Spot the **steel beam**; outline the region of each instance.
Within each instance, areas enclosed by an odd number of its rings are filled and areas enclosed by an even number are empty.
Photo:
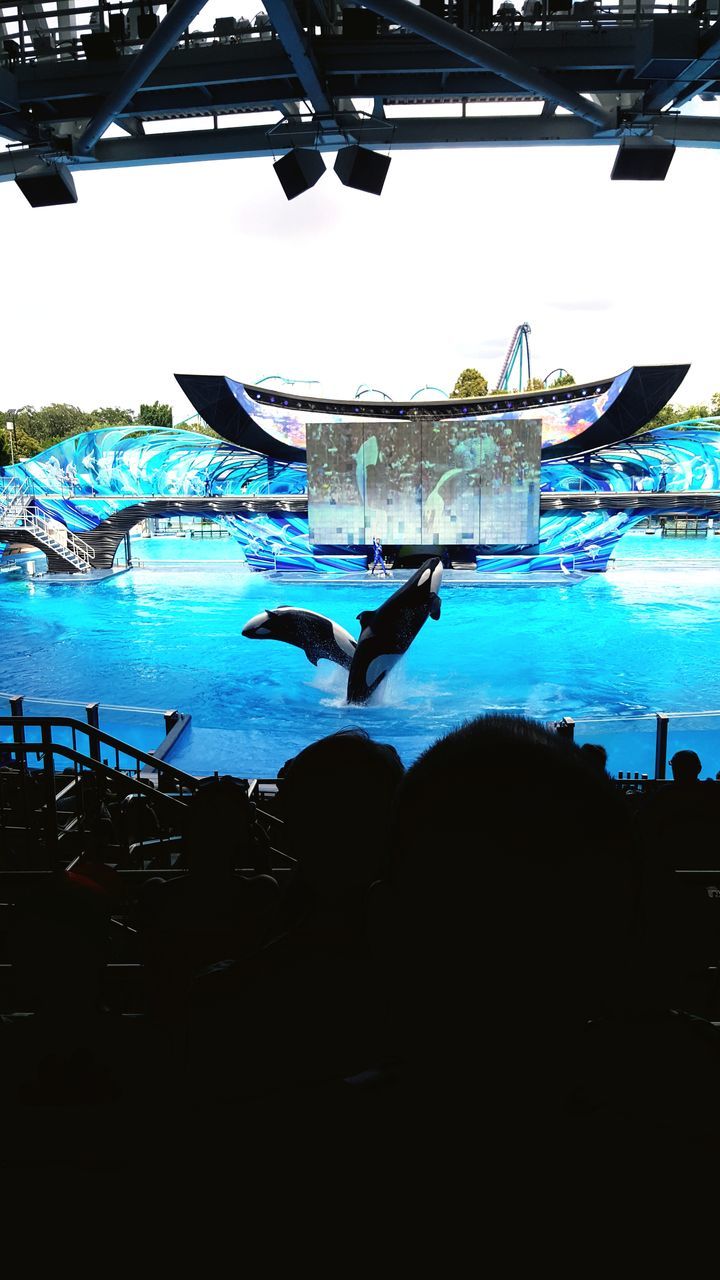
[[[104,132],[174,45],[188,25],[205,6],[206,0],[175,0],[174,4],[142,49],[133,59],[128,69],[122,76],[116,87],[90,121],[76,143],[75,150],[78,155],[89,155]]]
[[[452,26],[444,20],[406,0],[368,0],[367,7],[387,19],[482,68],[496,72],[512,84],[554,102],[593,125],[597,129],[611,131],[616,128],[614,119],[608,112],[571,90],[564,89],[560,84],[533,68],[529,68],[493,46],[462,30]]]
[[[645,110],[650,111],[659,111],[673,103],[679,105],[699,92],[703,82],[703,72],[708,70],[720,57],[720,21],[716,21],[700,42],[701,53],[699,58],[688,67],[682,76],[649,93],[645,100]]]
[[[265,0],[265,8],[269,18],[301,84],[304,95],[311,104],[315,112],[324,116],[331,116],[334,109],[313,53],[310,39],[307,32],[303,30],[291,0]]]
[[[14,142],[30,142],[33,136],[32,123],[29,129],[24,126],[20,112],[16,77],[10,72],[0,68],[0,136]]]
[[[394,120],[393,150],[421,150],[434,147],[461,148],[558,145],[562,146],[617,145],[617,138],[599,133],[589,123],[571,115],[547,116],[539,114],[533,117],[410,118]],[[100,140],[91,159],[70,163],[70,168],[118,168],[152,164],[219,159],[272,157],[278,150],[264,125]],[[663,137],[679,146],[720,149],[720,117],[658,117],[654,136]],[[317,136],[316,127],[309,121],[299,121],[288,126],[287,136],[295,146],[317,146],[322,152],[335,149],[331,143]],[[0,155],[0,181],[12,179],[37,162],[30,150]],[[387,123],[383,122],[368,137],[369,144],[382,145],[387,134]]]

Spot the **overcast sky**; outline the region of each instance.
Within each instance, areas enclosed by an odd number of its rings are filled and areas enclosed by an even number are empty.
[[[700,149],[678,149],[665,183],[610,183],[613,148],[559,147],[395,152],[381,198],[344,188],[332,171],[333,156],[326,156],[328,171],[312,191],[288,203],[268,159],[173,165],[76,174],[78,205],[33,211],[12,182],[0,184],[0,224],[3,238],[1,408],[66,400],[88,409],[102,405],[137,406],[156,399],[172,403],[177,421],[193,412],[174,380],[174,372],[221,373],[252,382],[272,373],[319,381],[319,394],[352,396],[361,382],[403,399],[427,383],[449,391],[462,368],[476,365],[493,385],[514,326],[529,321],[534,375],[565,365],[580,381],[614,374],[635,363],[692,362],[692,370],[675,399],[689,404],[719,389],[716,225],[720,178],[720,154]]]

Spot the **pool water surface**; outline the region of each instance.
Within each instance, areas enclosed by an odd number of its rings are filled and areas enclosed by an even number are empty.
[[[547,721],[568,715],[582,722],[577,736],[609,744],[611,768],[651,771],[653,721],[631,727],[626,718],[657,711],[693,712],[720,709],[720,537],[686,543],[636,535],[625,539],[615,567],[578,583],[541,586],[446,586],[440,621],[429,620],[372,705],[348,708],[344,703],[345,673],[324,661],[315,670],[300,650],[276,642],[245,640],[240,633],[249,616],[274,605],[294,605],[327,614],[356,635],[360,610],[377,607],[394,588],[392,581],[361,584],[280,582],[247,571],[231,540],[149,539],[133,544],[146,566],[97,584],[71,585],[8,576],[0,585],[1,687],[5,692],[183,710],[194,717],[171,759],[192,772],[230,771],[245,776],[273,776],[282,762],[316,737],[356,724],[396,746],[407,765],[438,735],[470,716],[489,710],[521,711]],[[704,774],[720,769],[720,713],[714,722],[678,722],[686,746],[701,742]],[[605,718],[621,718],[620,725],[608,725]]]

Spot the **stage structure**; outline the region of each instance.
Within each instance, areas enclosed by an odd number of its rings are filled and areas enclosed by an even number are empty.
[[[132,426],[85,433],[67,440],[27,462],[5,468],[0,475],[0,512],[9,490],[22,489],[31,508],[63,524],[97,550],[95,566],[109,565],[125,532],[148,515],[204,514],[227,528],[237,540],[251,568],[335,573],[363,569],[367,554],[314,550],[308,523],[305,467],[293,463],[281,468],[244,451],[189,432]],[[541,466],[540,520],[537,549],[533,554],[507,545],[501,554],[477,554],[476,563],[491,572],[578,569],[601,572],[620,537],[645,516],[673,511],[711,514],[720,511],[720,432],[707,423],[647,433],[632,444],[618,445],[585,458],[545,463]]]

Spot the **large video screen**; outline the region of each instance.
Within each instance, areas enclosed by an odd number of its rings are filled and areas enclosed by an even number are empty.
[[[392,545],[440,545],[527,546],[537,543],[539,518],[539,479],[542,426],[541,420],[414,419],[406,424],[374,422],[307,424],[307,453],[310,538],[316,544],[369,545],[374,535]]]

